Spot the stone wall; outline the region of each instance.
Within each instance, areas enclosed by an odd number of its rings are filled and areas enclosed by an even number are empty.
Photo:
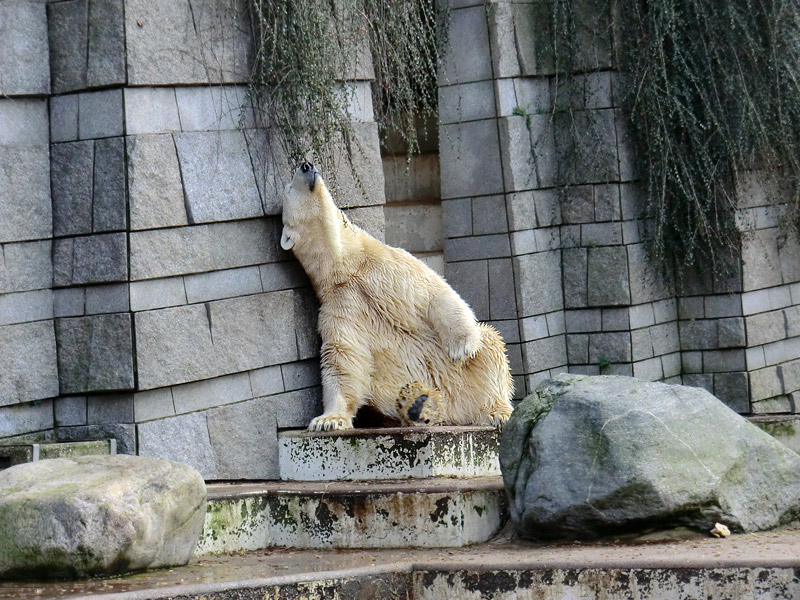
[[[285,156],[266,130],[259,129],[244,92],[253,44],[248,14],[243,0],[70,0],[28,3],[0,1],[0,9],[16,18],[0,29],[0,49],[22,55],[31,74],[3,83],[2,93],[28,96],[0,101],[0,156],[6,177],[0,180],[0,204],[4,266],[0,283],[0,362],[0,404],[13,404],[1,420],[0,436],[21,435],[59,439],[118,437],[121,451],[185,461],[209,479],[277,477],[277,428],[305,426],[320,410],[316,298],[298,263],[280,248],[280,191],[292,171]],[[356,162],[361,189],[343,165],[339,202],[347,206],[352,220],[383,238],[384,184],[369,88],[370,64],[355,74],[352,113],[357,144],[366,151]],[[33,40],[42,53],[39,61],[27,61]],[[5,126],[24,122],[26,129]]]

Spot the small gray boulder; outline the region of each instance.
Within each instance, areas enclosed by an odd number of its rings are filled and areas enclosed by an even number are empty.
[[[603,535],[645,531],[683,526],[708,531],[719,521],[737,532],[766,530],[800,518],[800,457],[734,412],[704,389],[640,381],[631,377],[562,375],[541,385],[517,407],[503,431],[500,444],[500,463],[513,521],[522,536],[530,538],[595,538]]]
[[[50,459],[11,467],[0,472],[0,579],[24,579],[79,578],[94,575],[106,575],[153,568],[186,564],[191,557],[203,526],[206,507],[206,492],[204,480],[198,472],[184,464],[158,459],[124,455]]]

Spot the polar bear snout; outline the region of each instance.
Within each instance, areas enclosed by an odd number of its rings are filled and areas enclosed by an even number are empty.
[[[304,161],[298,168],[296,172],[296,177],[301,177],[308,186],[309,191],[313,192],[316,184],[317,178],[320,174],[317,168],[311,163]]]

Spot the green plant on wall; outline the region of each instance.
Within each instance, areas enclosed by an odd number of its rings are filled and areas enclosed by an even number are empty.
[[[611,68],[620,70],[614,92],[625,106],[636,147],[635,159],[645,190],[653,254],[666,264],[691,265],[718,269],[724,266],[724,257],[739,244],[734,219],[736,191],[754,171],[778,184],[792,206],[796,227],[800,170],[800,4],[794,0],[733,0],[721,3],[714,0],[635,0],[631,2],[572,0],[554,0],[549,26],[553,33],[553,60],[562,82],[568,83],[580,72]],[[593,56],[586,56],[587,48],[598,49]],[[606,42],[610,54],[603,57]]]
[[[373,75],[372,94],[375,119],[382,129],[400,134],[412,151],[417,148],[416,119],[435,116],[437,111],[437,61],[444,42],[444,20],[438,20],[433,0],[248,0],[254,25],[256,50],[250,92],[261,118],[261,124],[278,135],[292,163],[306,157],[320,163],[335,184],[336,162],[342,159],[353,160],[360,149],[352,127],[348,108],[355,100],[352,88],[346,81]]]

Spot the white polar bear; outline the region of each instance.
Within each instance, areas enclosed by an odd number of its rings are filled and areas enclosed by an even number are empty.
[[[353,224],[335,204],[316,167],[303,162],[285,188],[281,247],[292,250],[309,276],[320,302],[319,329],[322,341],[321,362],[324,412],[309,424],[311,430],[352,429],[355,413],[367,403],[383,414],[407,424],[454,425],[481,424],[503,425],[512,413],[513,385],[504,343],[494,328],[477,322],[473,312],[445,280],[406,251],[383,244]]]

